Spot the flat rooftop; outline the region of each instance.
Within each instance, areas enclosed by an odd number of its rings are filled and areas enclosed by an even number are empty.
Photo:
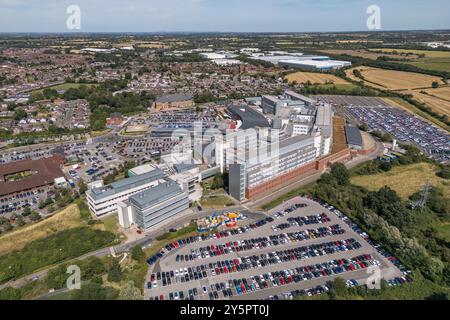
[[[101,188],[93,188],[90,193],[95,200],[99,200],[125,191],[129,189],[133,189],[140,186],[147,184],[160,179],[163,179],[165,176],[163,171],[159,169],[156,169],[152,171],[115,182],[109,185],[105,186]]]
[[[361,133],[358,128],[357,128],[353,126],[345,126],[345,130],[347,139],[347,143],[350,145],[358,146],[362,147],[363,145],[363,141]]]
[[[179,185],[174,180],[170,180],[166,182],[152,188],[139,193],[130,197],[129,202],[136,206],[140,209],[144,209],[163,201],[165,201],[183,193],[183,191]]]
[[[267,127],[271,127],[268,121],[264,115],[251,108],[247,106],[231,106],[227,109],[236,116],[241,119],[243,125],[239,128],[243,130],[258,127],[264,128]]]

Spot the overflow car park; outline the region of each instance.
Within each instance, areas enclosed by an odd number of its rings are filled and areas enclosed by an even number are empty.
[[[145,299],[169,300],[188,299],[194,300],[217,299],[291,299],[297,295],[311,295],[328,291],[327,283],[337,277],[345,278],[348,286],[365,284],[367,278],[374,274],[367,271],[375,267],[379,267],[383,278],[395,284],[407,281],[408,271],[403,268],[396,259],[384,251],[344,215],[332,207],[306,198],[296,198],[266,213],[266,217],[256,223],[199,237],[194,237],[171,244],[156,256],[149,258],[149,268],[145,288]]]

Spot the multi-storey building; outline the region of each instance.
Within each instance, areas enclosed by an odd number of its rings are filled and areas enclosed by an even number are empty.
[[[189,196],[188,192],[183,190],[174,180],[169,180],[151,189],[143,191],[130,197],[127,202],[119,203],[118,207],[119,223],[126,228],[134,224],[145,230],[155,226],[181,213],[189,208]]]
[[[112,213],[117,211],[117,203],[128,200],[131,196],[154,187],[165,181],[165,175],[163,171],[159,169],[155,169],[155,170],[118,181],[106,186],[94,187],[91,190],[87,191],[87,200],[89,208],[97,217]]]

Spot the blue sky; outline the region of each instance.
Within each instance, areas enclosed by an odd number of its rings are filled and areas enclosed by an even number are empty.
[[[366,30],[367,6],[375,4],[381,8],[381,30],[439,29],[450,29],[450,0],[294,0],[0,0],[0,32],[65,32],[67,16],[66,11],[67,6],[74,4],[81,8],[81,32],[136,32],[187,31],[210,32],[218,31],[229,32],[298,32],[331,31],[353,31]]]

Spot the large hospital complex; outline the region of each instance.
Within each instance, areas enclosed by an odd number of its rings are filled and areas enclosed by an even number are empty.
[[[242,103],[228,106],[229,118],[236,122],[235,128],[219,131],[201,138],[202,150],[209,150],[209,157],[194,152],[194,143],[186,148],[188,154],[183,162],[177,163],[172,159],[170,163],[146,165],[130,170],[129,178],[104,186],[101,182],[91,184],[87,196],[89,208],[98,217],[113,213],[118,213],[120,224],[126,228],[135,225],[145,230],[165,221],[187,210],[190,202],[198,201],[201,197],[202,189],[199,182],[217,174],[228,174],[228,193],[241,203],[276,189],[308,173],[322,171],[330,162],[347,160],[351,157],[349,149],[342,150],[337,154],[332,154],[333,132],[333,109],[331,105],[287,90],[281,96],[265,96],[253,99],[251,103]]]

